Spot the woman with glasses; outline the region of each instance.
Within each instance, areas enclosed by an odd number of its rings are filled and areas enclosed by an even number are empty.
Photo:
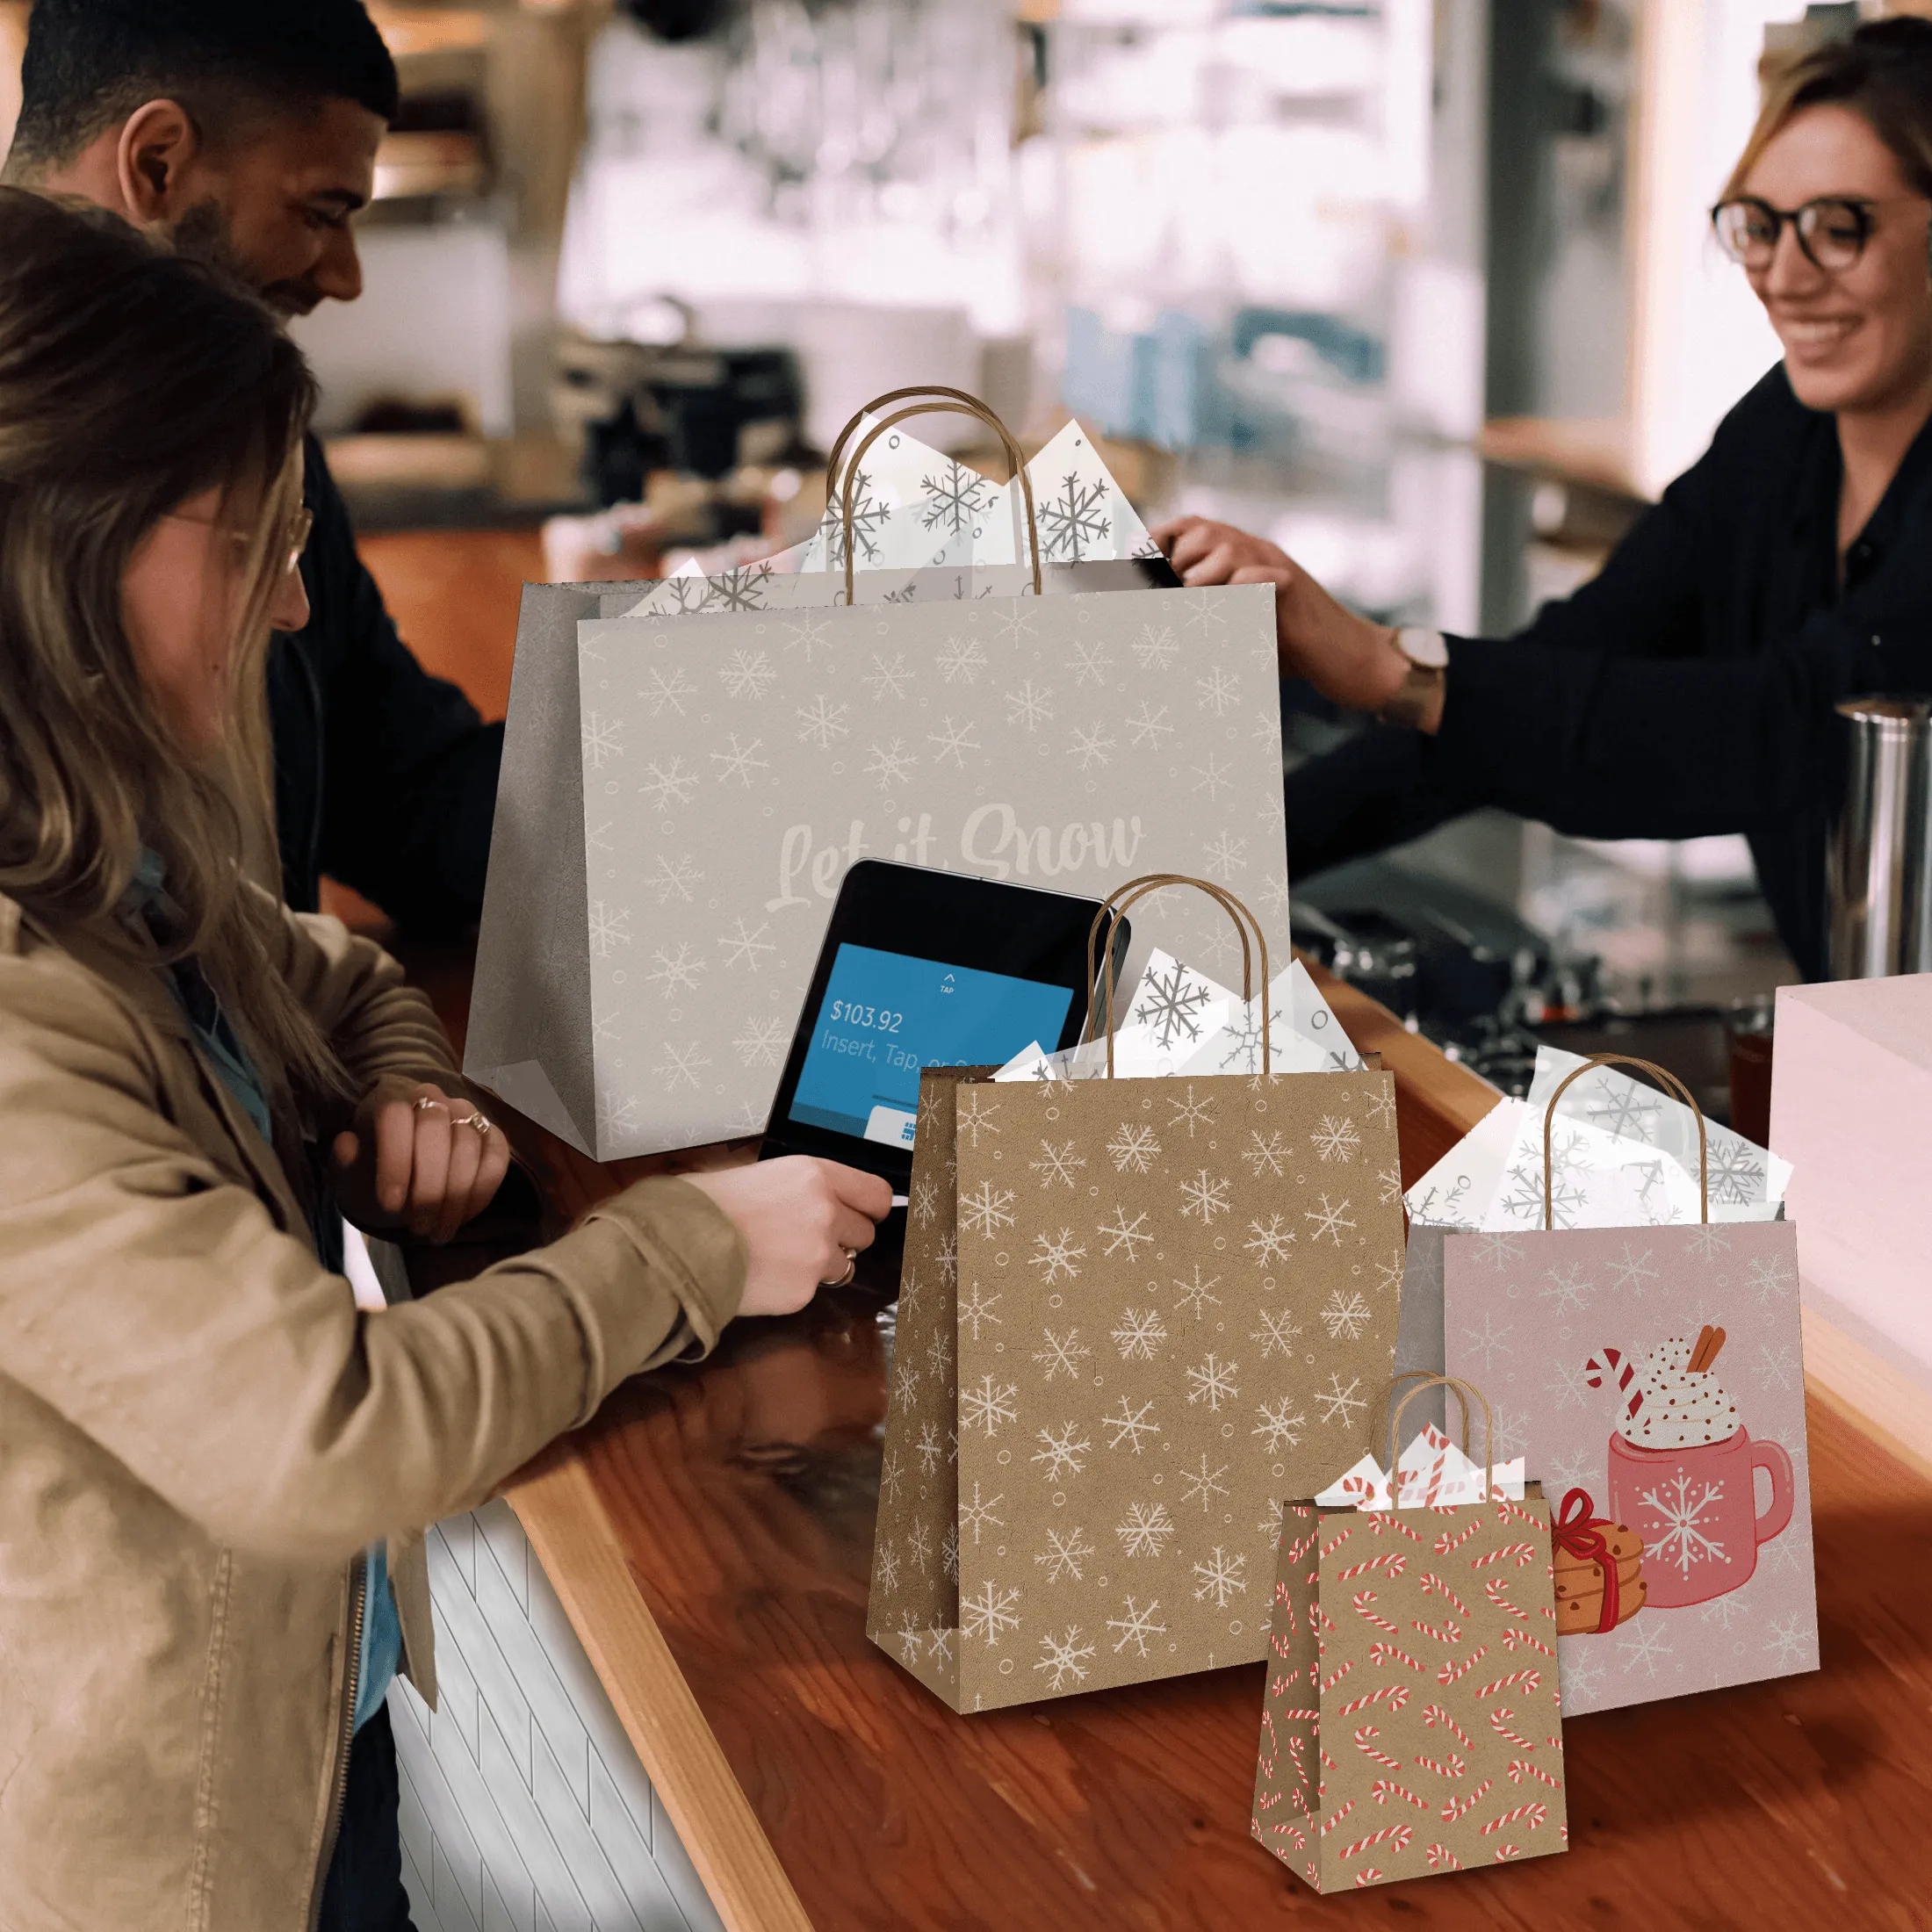
[[[1337,703],[1399,728],[1370,733],[1301,768],[1287,781],[1291,872],[1299,876],[1415,836],[1474,805],[1502,806],[1578,836],[1679,838],[1743,832],[1784,942],[1807,977],[1827,970],[1824,843],[1842,781],[1836,703],[1854,695],[1932,691],[1932,22],[1901,18],[1864,26],[1796,64],[1776,82],[1712,219],[1716,240],[1741,266],[1780,338],[1784,357],[1725,418],[1706,455],[1634,527],[1597,580],[1509,639],[1454,638],[1377,626],[1345,609],[1272,544],[1222,525],[1186,518],[1156,533],[1189,584],[1264,581],[1275,585],[1282,666]]]
[[[733,1316],[797,1310],[821,1280],[847,1280],[891,1200],[879,1179],[811,1159],[631,1187],[554,1244],[425,1300],[366,1315],[322,1255],[335,1213],[399,1239],[445,1240],[493,1198],[508,1162],[502,1133],[462,1087],[442,1029],[391,959],[331,919],[298,918],[246,879],[248,855],[273,854],[263,667],[270,629],[304,624],[302,439],[314,395],[308,369],[267,306],[112,219],[0,187],[0,1922],[11,1931],[405,1932],[396,1774],[383,1695],[399,1669],[436,1697],[423,1527],[477,1503],[636,1371],[705,1352]]]

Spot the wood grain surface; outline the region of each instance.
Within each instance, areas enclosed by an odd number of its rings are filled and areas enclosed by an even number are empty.
[[[1140,1928],[1383,1921],[1395,1913],[1442,1927],[1925,1925],[1924,1849],[1932,1809],[1932,1486],[1816,1401],[1809,1417],[1824,1669],[1815,1675],[1580,1719],[1567,1726],[1571,1856],[1318,1900],[1247,1835],[1264,1675],[1259,1664],[977,1717],[955,1717],[864,1639],[863,1625],[884,1415],[894,1255],[876,1250],[855,1286],[788,1322],[737,1325],[709,1362],[629,1383],[515,1500],[652,1776],[732,1932],[798,1923],[687,1713],[701,1712],[797,1904],[818,1928]],[[1424,1172],[1496,1099],[1493,1092],[1347,988],[1329,988],[1340,1019],[1397,1076],[1404,1180]],[[601,1169],[523,1121],[508,1121],[554,1218],[566,1219],[665,1159]],[[466,1000],[467,960],[451,948],[410,961],[458,1032]],[[443,1272],[467,1272],[488,1250],[447,1251]],[[681,1157],[687,1166],[748,1157],[742,1146]]]

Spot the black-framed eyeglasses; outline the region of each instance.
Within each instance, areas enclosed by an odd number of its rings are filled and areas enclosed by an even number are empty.
[[[1726,252],[1749,270],[1770,267],[1787,222],[1795,229],[1799,247],[1812,264],[1827,272],[1842,272],[1858,262],[1876,226],[1875,211],[1885,203],[1867,197],[1820,197],[1791,210],[1779,210],[1759,197],[1743,196],[1719,202],[1711,212],[1713,228]]]

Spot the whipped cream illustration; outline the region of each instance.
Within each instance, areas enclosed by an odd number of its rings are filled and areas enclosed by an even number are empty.
[[[1617,1429],[1634,1446],[1654,1449],[1683,1449],[1726,1440],[1741,1427],[1736,1404],[1711,1369],[1690,1366],[1698,1347],[1698,1337],[1672,1337],[1657,1344],[1634,1373],[1642,1398],[1618,1417]]]

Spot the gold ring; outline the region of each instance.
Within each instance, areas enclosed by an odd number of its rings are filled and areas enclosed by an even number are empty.
[[[847,1257],[847,1265],[843,1273],[836,1279],[822,1282],[821,1286],[827,1288],[837,1289],[851,1285],[855,1279],[857,1260],[857,1251],[847,1249],[843,1251]]]
[[[485,1139],[494,1131],[493,1123],[478,1111],[473,1111],[464,1119],[452,1122],[454,1126],[472,1128]]]
[[[448,1106],[447,1102],[441,1099],[430,1096],[423,1096],[416,1099],[413,1104],[415,1111],[423,1112]]]

